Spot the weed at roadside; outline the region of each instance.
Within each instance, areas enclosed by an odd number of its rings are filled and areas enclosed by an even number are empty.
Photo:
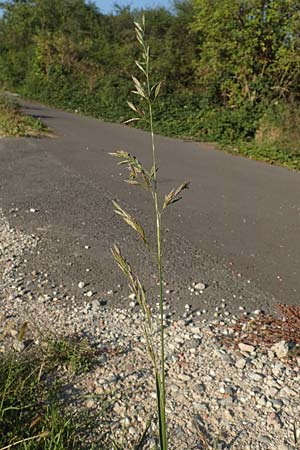
[[[87,432],[95,427],[95,422],[99,423],[99,418],[95,417],[81,406],[77,409],[70,408],[69,398],[65,396],[66,386],[72,386],[73,375],[83,373],[90,369],[95,361],[95,353],[86,343],[65,339],[56,341],[44,341],[42,345],[29,347],[21,352],[8,351],[0,356],[0,450],[15,448],[30,450],[67,450],[89,449],[93,448],[92,444],[87,445],[86,440],[88,441]],[[103,449],[107,448],[104,439],[101,443]]]
[[[19,447],[29,449],[49,449],[61,450],[67,448],[75,450],[76,425],[72,423],[70,418],[65,418],[52,387],[47,385],[47,372],[41,373],[43,361],[33,353],[16,354],[12,352],[7,355],[3,355],[0,360],[0,390],[1,394],[0,409],[0,448],[10,445],[15,446],[16,442],[20,442]]]
[[[43,351],[46,359],[50,367],[62,367],[72,374],[79,374],[88,372],[93,366],[98,352],[92,348],[85,339],[81,340],[74,338],[70,338],[66,339],[50,339],[43,342]]]
[[[152,200],[154,213],[154,220],[156,227],[156,245],[152,245],[150,240],[140,223],[122,208],[118,203],[114,202],[115,211],[139,236],[156,263],[159,283],[159,323],[160,341],[158,347],[155,343],[154,336],[155,323],[143,285],[138,276],[134,274],[130,265],[123,256],[120,249],[116,246],[111,251],[118,266],[128,280],[130,290],[137,300],[141,309],[143,317],[141,327],[146,343],[149,356],[153,366],[156,388],[158,427],[160,450],[167,450],[168,446],[166,407],[165,360],[164,306],[163,289],[162,234],[162,217],[167,207],[181,199],[181,194],[183,190],[188,188],[189,183],[184,183],[167,194],[162,204],[160,204],[158,194],[158,181],[157,176],[158,170],[153,121],[153,106],[160,93],[161,81],[151,86],[150,75],[150,49],[144,40],[145,32],[145,20],[143,16],[142,24],[135,22],[136,37],[141,49],[141,61],[136,61],[136,65],[140,72],[141,81],[133,76],[134,90],[132,91],[138,99],[135,103],[128,101],[128,105],[135,114],[134,118],[129,119],[126,123],[137,122],[144,122],[150,129],[152,153],[152,165],[151,169],[146,169],[136,157],[124,151],[120,151],[111,154],[120,160],[119,164],[127,166],[129,170],[129,179],[125,181],[131,185],[143,187],[149,193]]]
[[[48,129],[40,120],[33,117],[22,114],[19,106],[15,99],[12,98],[5,94],[0,94],[0,136],[29,137],[40,137],[48,133]]]

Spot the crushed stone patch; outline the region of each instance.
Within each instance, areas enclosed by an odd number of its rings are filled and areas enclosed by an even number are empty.
[[[300,435],[299,410],[300,357],[296,357],[292,366],[283,358],[278,358],[268,347],[250,345],[237,349],[224,344],[220,336],[230,334],[238,318],[227,312],[226,303],[221,304],[214,319],[208,319],[193,313],[187,306],[185,314],[179,318],[174,315],[170,303],[166,303],[166,359],[167,381],[167,410],[169,425],[170,448],[176,450],[186,450],[210,448],[255,450],[271,449],[286,450],[294,448],[293,427]],[[0,211],[0,302],[0,352],[13,351],[26,351],[27,341],[39,345],[46,336],[85,338],[93,348],[99,349],[99,356],[94,367],[89,373],[75,377],[70,388],[72,407],[84,407],[97,413],[104,401],[109,402],[108,415],[110,424],[99,422],[99,426],[87,440],[95,440],[110,430],[117,441],[124,440],[126,448],[130,448],[143,433],[150,417],[155,416],[156,399],[152,370],[141,333],[141,315],[134,299],[128,300],[128,309],[108,308],[106,300],[95,295],[88,297],[81,303],[61,285],[57,285],[50,274],[40,272],[38,267],[29,273],[25,272],[28,260],[34,261],[34,256],[39,247],[39,237],[35,235],[30,236],[11,228],[4,215]],[[155,419],[148,432],[145,448],[152,449],[157,441]],[[25,321],[28,325],[23,345],[17,345],[17,333]],[[159,312],[154,308],[153,317],[157,321]],[[158,328],[153,338],[158,339]]]

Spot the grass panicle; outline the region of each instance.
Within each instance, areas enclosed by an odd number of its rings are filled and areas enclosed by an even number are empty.
[[[113,202],[116,212],[130,227],[134,229],[150,251],[150,255],[154,257],[156,262],[159,282],[159,314],[160,344],[158,349],[154,342],[153,335],[154,326],[153,318],[143,285],[138,277],[133,273],[130,265],[123,256],[120,249],[116,246],[111,251],[118,266],[126,277],[131,291],[135,296],[141,309],[143,317],[142,329],[146,342],[148,352],[153,366],[156,386],[158,425],[158,430],[160,445],[160,450],[167,450],[168,446],[166,408],[165,359],[164,310],[163,287],[162,238],[162,216],[165,209],[170,205],[180,200],[182,191],[189,187],[189,183],[185,182],[165,196],[164,202],[160,205],[158,193],[158,183],[157,176],[158,172],[153,120],[153,108],[156,100],[160,93],[162,85],[161,81],[152,85],[150,78],[150,49],[145,40],[145,20],[143,16],[142,23],[134,22],[136,37],[141,50],[141,61],[136,61],[136,65],[140,72],[141,79],[132,76],[134,87],[132,92],[136,97],[136,102],[128,101],[128,106],[137,115],[124,123],[129,123],[133,121],[146,121],[150,130],[152,154],[152,165],[150,169],[146,169],[136,157],[125,151],[119,151],[111,154],[120,160],[118,164],[127,166],[129,170],[129,179],[125,181],[129,184],[142,187],[150,193],[153,205],[156,229],[156,244],[153,248],[141,224],[118,204]]]

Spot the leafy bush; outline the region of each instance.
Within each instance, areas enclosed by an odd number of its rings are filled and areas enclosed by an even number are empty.
[[[203,128],[202,137],[209,141],[212,141],[224,143],[229,143],[241,140],[250,140],[255,136],[259,115],[258,109],[250,106],[249,104],[244,104],[246,105],[233,109],[221,108],[211,109],[207,111],[203,119]]]
[[[297,102],[289,104],[275,101],[266,110],[260,120],[255,137],[257,144],[265,144],[269,145],[271,144],[276,147],[280,147],[288,153],[290,152],[296,154],[300,154],[300,108]]]
[[[20,112],[20,107],[16,100],[9,96],[4,94],[0,94],[0,135],[7,136],[24,136],[39,137],[47,132],[47,127],[45,127],[41,121],[30,116],[24,115]]]
[[[238,153],[253,159],[264,161],[269,163],[274,164],[282,165],[295,170],[300,170],[300,152],[288,152],[284,147],[277,143],[262,143],[258,144],[253,141],[251,142],[240,142],[237,150],[236,146],[233,150],[231,146],[225,146],[228,150],[234,153],[238,152]]]

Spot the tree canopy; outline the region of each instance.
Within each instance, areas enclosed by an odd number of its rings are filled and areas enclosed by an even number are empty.
[[[272,97],[288,99],[299,95],[300,53],[300,2],[288,0],[224,0],[220,2],[216,0],[194,0],[195,12],[192,28],[200,33],[202,37],[200,45],[201,51],[201,59],[196,63],[199,82],[208,88],[212,85],[224,102],[233,107],[244,101],[254,102],[262,99],[269,93]]]
[[[146,19],[146,38],[151,48],[153,78],[163,80],[163,95],[156,108],[156,124],[161,133],[178,134],[211,140],[233,141],[237,139],[253,139],[270,106],[280,103],[282,111],[292,105],[298,108],[300,87],[300,0],[194,0],[175,0],[172,11],[158,7],[143,11]],[[81,0],[8,0],[0,3],[3,12],[0,18],[0,84],[6,88],[17,90],[25,96],[112,120],[122,120],[127,116],[126,101],[131,89],[131,78],[138,49],[132,24],[141,18],[142,11],[118,6],[114,14],[104,15],[94,3]]]

